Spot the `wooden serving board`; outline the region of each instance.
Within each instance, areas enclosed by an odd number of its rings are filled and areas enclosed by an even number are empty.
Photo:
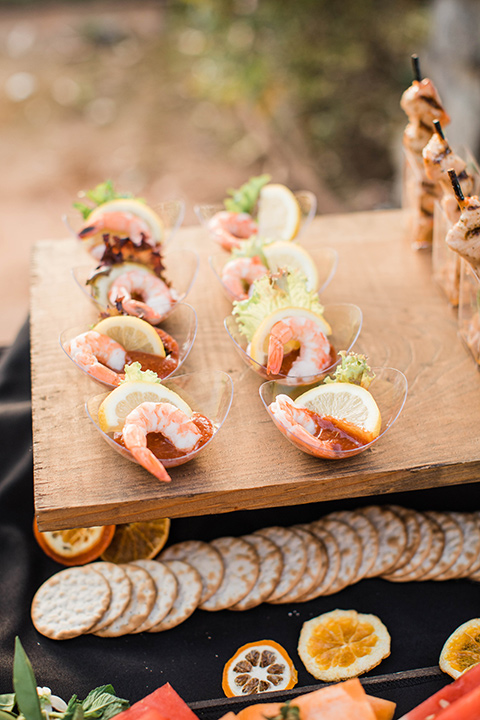
[[[355,348],[368,353],[372,365],[391,365],[404,371],[409,382],[409,394],[402,414],[388,434],[365,453],[344,461],[318,460],[297,450],[279,433],[264,409],[257,392],[262,380],[245,366],[237,354],[222,324],[231,308],[208,264],[208,256],[219,251],[202,227],[180,229],[172,244],[199,252],[201,268],[187,301],[196,308],[199,324],[195,345],[184,367],[185,372],[215,368],[229,372],[234,382],[234,397],[230,414],[214,442],[192,462],[171,470],[172,483],[162,485],[144,470],[113,452],[90,423],[83,408],[87,398],[102,391],[100,386],[78,370],[60,349],[59,334],[68,327],[94,322],[98,314],[73,281],[70,268],[89,262],[84,250],[75,240],[47,240],[35,244],[31,290],[31,330],[35,508],[41,531],[167,517],[191,516],[402,491],[474,481],[480,478],[480,378],[475,364],[457,337],[456,316],[432,280],[430,254],[412,251],[404,237],[402,211],[383,211],[316,218],[301,240],[307,248],[319,243],[336,248],[339,254],[338,272],[322,297],[323,302],[352,302],[363,308],[363,328]]]

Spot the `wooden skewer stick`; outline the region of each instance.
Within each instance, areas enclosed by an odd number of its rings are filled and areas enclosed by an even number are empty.
[[[412,66],[413,70],[414,80],[421,82],[422,78],[421,74],[420,69],[419,59],[417,54],[412,54],[411,56]]]
[[[454,169],[449,169],[448,172],[456,198],[461,210],[462,210],[466,207],[465,198],[459,181]]]
[[[435,129],[435,132],[439,135],[442,140],[446,140],[439,120],[433,120],[433,124]]]

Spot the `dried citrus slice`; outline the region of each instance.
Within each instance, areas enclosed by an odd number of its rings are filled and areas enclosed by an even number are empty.
[[[380,411],[371,393],[363,387],[350,383],[333,383],[320,385],[304,393],[296,399],[295,405],[309,409],[324,417],[332,417],[341,428],[348,432],[352,432],[366,443],[371,441],[378,437],[381,427],[381,416]]]
[[[95,325],[93,329],[98,332],[108,336],[123,346],[128,351],[137,351],[155,354],[165,358],[165,351],[162,340],[157,332],[151,324],[139,318],[126,315],[119,315],[105,318]]]
[[[227,697],[255,694],[293,688],[297,682],[297,673],[292,661],[286,651],[277,642],[270,640],[262,640],[255,642],[247,643],[238,649],[225,665],[222,680],[222,688]]]
[[[40,531],[35,518],[33,527],[35,539],[46,554],[57,562],[67,566],[83,565],[97,559],[107,548],[114,536],[116,525],[100,526],[53,531]]]
[[[311,311],[304,308],[294,307],[286,307],[275,310],[265,317],[258,327],[253,336],[250,346],[250,357],[261,365],[266,365],[267,361],[269,338],[272,327],[278,322],[288,317],[303,317],[312,319],[318,326],[318,330],[325,335],[329,335],[332,331],[329,325],[322,317]],[[286,353],[299,346],[293,341],[284,347],[284,352]]]
[[[259,228],[259,234],[267,239],[291,241],[297,234],[300,226],[301,212],[299,204],[293,193],[284,185],[272,183],[264,186],[259,195],[257,220]]]
[[[298,652],[307,670],[316,678],[325,682],[334,682],[355,677],[377,666],[382,659],[390,655],[390,636],[386,627],[377,616],[370,614],[361,614],[353,610],[341,610],[337,609],[312,619],[304,623],[299,637]]]
[[[113,539],[102,555],[103,560],[119,564],[132,562],[142,559],[152,559],[158,554],[165,544],[168,538],[170,527],[170,518],[162,518],[154,520],[121,524],[117,525]]]
[[[126,416],[142,402],[167,402],[171,403],[180,409],[188,416],[192,415],[192,410],[189,406],[178,394],[159,383],[139,381],[137,382],[124,382],[107,395],[101,404],[98,411],[98,422],[101,429],[105,432],[120,432],[123,428]]]
[[[89,215],[87,220],[88,224],[93,224],[102,216],[106,214],[121,212],[122,213],[130,213],[142,219],[147,225],[151,233],[151,239],[156,243],[160,243],[164,235],[164,226],[160,217],[145,203],[133,198],[118,198],[106,202],[95,208]],[[109,229],[103,228],[100,235]]]
[[[480,663],[480,618],[474,618],[460,625],[450,636],[445,643],[442,649],[439,662],[440,669],[454,678],[458,677],[464,672],[474,665]]]
[[[316,266],[312,258],[307,251],[296,243],[285,241],[277,241],[263,246],[262,251],[267,261],[269,270],[275,272],[280,269],[285,268],[291,271],[296,270],[300,271],[307,279],[306,287],[308,291],[318,290],[318,274]]]

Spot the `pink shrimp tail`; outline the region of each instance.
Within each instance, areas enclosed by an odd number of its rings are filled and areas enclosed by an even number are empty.
[[[134,447],[130,449],[134,458],[149,472],[159,479],[161,481],[168,482],[172,481],[165,468],[155,455],[146,447]]]
[[[292,337],[292,332],[290,328],[281,321],[280,321],[273,326],[270,334],[268,350],[267,373],[270,374],[278,374],[280,371],[284,355],[284,344],[288,342]]]

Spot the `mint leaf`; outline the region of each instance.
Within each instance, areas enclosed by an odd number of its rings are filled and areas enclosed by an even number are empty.
[[[102,720],[108,720],[130,706],[128,700],[116,697],[113,685],[104,685],[92,690],[82,702],[82,706],[84,713],[84,718],[102,718]]]
[[[83,720],[84,714],[82,706],[79,700],[77,695],[73,695],[70,699],[68,703],[67,708],[62,716],[61,720]]]
[[[13,671],[13,683],[18,707],[22,714],[29,720],[44,720],[41,710],[40,703],[36,689],[37,685],[31,664],[18,637],[18,635],[15,639],[15,647]]]

